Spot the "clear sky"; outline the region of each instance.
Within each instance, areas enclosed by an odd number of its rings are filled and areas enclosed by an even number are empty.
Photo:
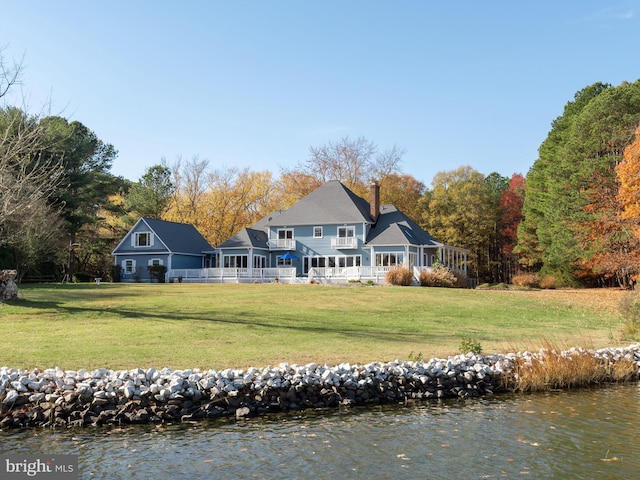
[[[362,135],[384,150],[395,145],[406,150],[401,169],[429,186],[435,173],[468,165],[485,174],[496,172],[506,176],[528,172],[554,120],[578,90],[599,81],[615,85],[640,78],[640,0],[459,1],[377,0],[134,1],[0,0],[0,41],[6,60],[24,58],[23,85],[11,101],[26,102],[31,113],[47,112],[80,121],[119,151],[111,173],[136,181],[164,156],[171,165],[178,157],[208,159],[212,167],[248,167],[255,171],[269,170],[276,175],[310,157],[308,148]]]

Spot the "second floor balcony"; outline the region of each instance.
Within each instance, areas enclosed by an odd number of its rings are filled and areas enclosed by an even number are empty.
[[[358,247],[358,241],[357,237],[353,236],[346,237],[333,237],[331,240],[331,248],[336,249],[354,249]]]
[[[267,242],[270,251],[296,251],[296,239],[272,239]]]

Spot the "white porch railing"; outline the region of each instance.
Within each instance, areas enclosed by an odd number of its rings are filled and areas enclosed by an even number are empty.
[[[211,282],[238,281],[247,281],[270,282],[277,280],[289,283],[294,280],[296,276],[296,272],[295,268],[255,268],[251,269],[245,268],[206,268],[202,269],[172,269],[167,272],[166,277],[166,282],[198,282],[202,283]]]
[[[372,281],[376,283],[384,282],[387,271],[397,267],[393,266],[362,266],[358,267],[339,267],[311,268],[308,273],[308,279],[296,277],[296,269],[291,267],[269,268],[217,268],[195,269],[174,269],[167,272],[166,282],[191,282],[195,283],[252,282],[264,283],[278,281],[284,283],[293,283],[297,281],[312,281],[327,282]],[[419,267],[413,266],[413,272],[417,282],[420,277],[420,271],[430,271],[431,267],[423,266]],[[456,273],[461,274],[461,270],[451,269]]]
[[[309,280],[319,279],[321,281],[352,281],[371,280],[377,282],[383,279],[391,267],[364,267],[338,267],[316,268],[311,268],[308,273]]]

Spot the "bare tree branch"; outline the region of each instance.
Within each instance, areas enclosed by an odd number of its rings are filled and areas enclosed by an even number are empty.
[[[20,76],[24,59],[24,55],[20,62],[13,61],[11,65],[7,64],[4,59],[3,53],[5,46],[0,49],[0,98],[4,97],[12,87],[20,83]]]

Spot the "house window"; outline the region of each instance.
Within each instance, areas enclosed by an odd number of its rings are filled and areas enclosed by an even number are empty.
[[[292,266],[292,259],[290,258],[282,258],[282,256],[278,256],[277,259],[277,263],[278,267],[288,267]]]
[[[277,233],[278,235],[278,240],[289,240],[293,239],[293,229],[279,229]]]
[[[327,257],[304,257],[303,262],[303,274],[307,274],[311,268],[325,268],[327,265]]]
[[[313,238],[322,238],[323,236],[323,227],[321,226],[317,226],[313,228]]]
[[[348,267],[357,267],[361,266],[361,256],[357,255],[359,256],[350,256],[338,257],[339,265],[339,267],[343,268]]]
[[[135,261],[130,259],[128,260],[124,260],[122,265],[123,273],[127,274],[131,274],[134,273],[135,269]]]
[[[389,266],[402,265],[404,256],[402,252],[392,252],[390,253],[380,253],[376,254],[376,266]]]
[[[256,268],[266,268],[266,257],[264,256],[258,255],[254,255],[253,260],[253,267]]]
[[[150,259],[148,263],[149,266],[158,266],[163,265],[163,261],[160,259]]]
[[[341,238],[350,238],[355,236],[355,230],[353,226],[348,226],[350,227],[338,227],[338,237]]]
[[[145,247],[152,246],[152,234],[149,232],[136,232],[134,238],[134,246],[137,247]]]
[[[224,268],[248,268],[248,255],[225,255],[223,258]]]
[[[333,268],[337,267],[341,268],[350,267],[361,267],[361,255],[354,255],[352,256],[330,256],[326,257],[322,256],[312,257],[304,257],[303,262],[303,273],[307,274],[311,268]]]

